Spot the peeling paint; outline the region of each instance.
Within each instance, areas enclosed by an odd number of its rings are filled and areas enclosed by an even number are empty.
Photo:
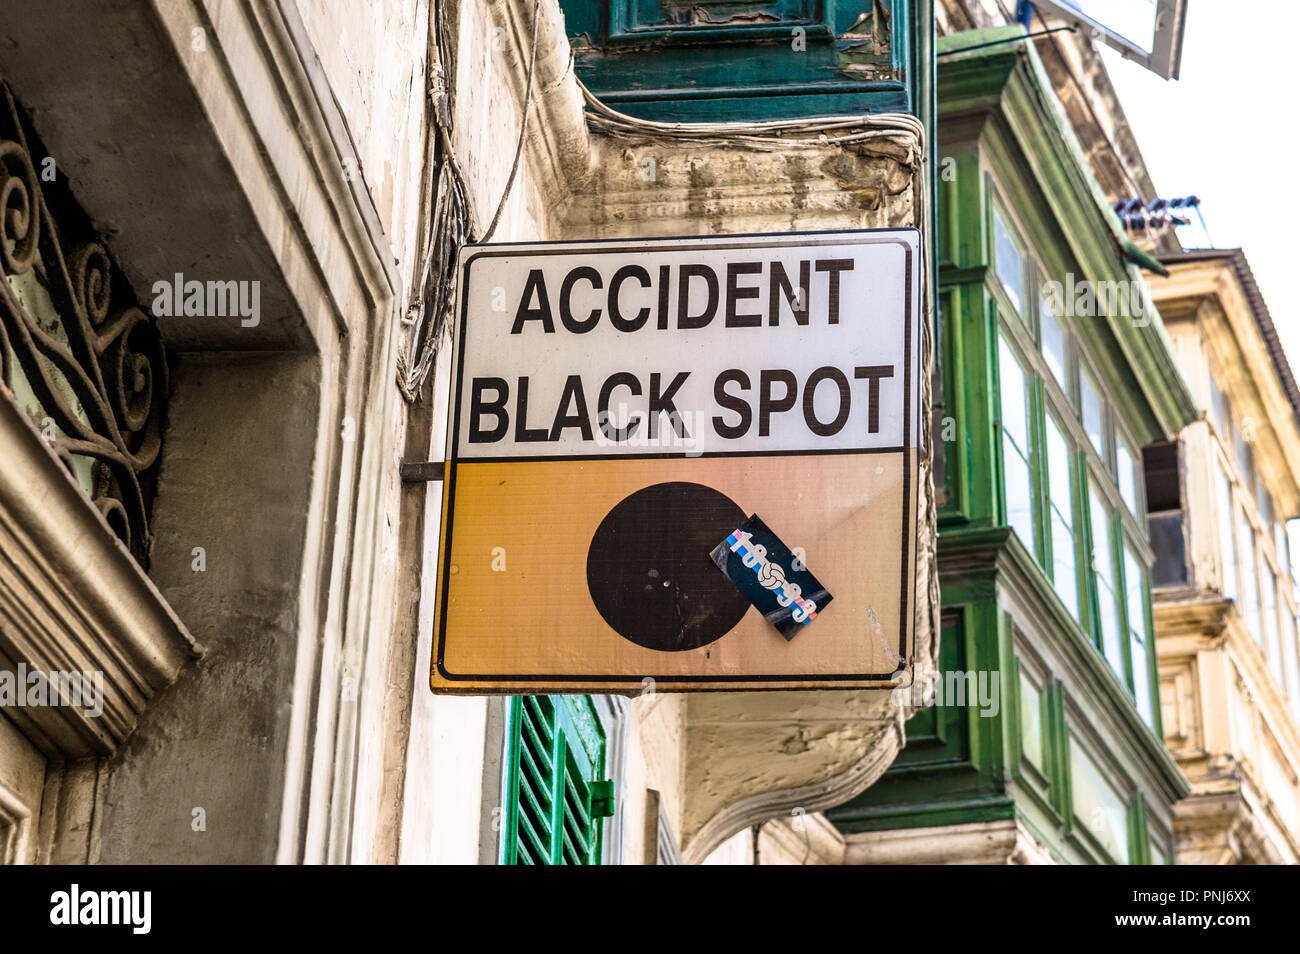
[[[716,18],[712,16],[706,8],[694,3],[690,8],[688,22],[693,25],[721,25],[737,23],[780,22],[783,17],[761,10],[757,10]]]

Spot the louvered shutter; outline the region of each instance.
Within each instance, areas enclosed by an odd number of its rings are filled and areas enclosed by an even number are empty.
[[[503,853],[505,864],[596,864],[600,862],[603,818],[612,813],[612,787],[603,777],[605,739],[603,729],[589,696],[524,696],[511,699],[508,760],[508,783]]]

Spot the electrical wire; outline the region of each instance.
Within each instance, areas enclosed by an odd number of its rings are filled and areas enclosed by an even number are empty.
[[[420,239],[423,249],[422,263],[410,304],[402,321],[408,332],[406,347],[399,351],[397,363],[397,385],[407,403],[415,402],[426,384],[454,302],[457,282],[456,264],[459,250],[465,243],[490,241],[499,223],[516,179],[526,137],[533,94],[541,0],[535,0],[532,27],[532,42],[520,130],[511,169],[493,217],[486,231],[480,234],[466,178],[453,146],[452,127],[454,92],[443,65],[450,61],[446,23],[436,8],[430,10],[434,62],[431,69],[435,79],[429,90],[431,119],[436,132],[426,167],[422,201],[429,222]]]
[[[485,243],[490,241],[498,225],[516,177],[521,159],[527,130],[533,92],[536,58],[538,43],[538,30],[541,0],[535,0],[532,27],[532,42],[520,128],[515,154],[507,181],[492,221],[480,241]]]
[[[720,122],[662,122],[635,117],[616,111],[593,95],[581,80],[576,79],[588,110],[588,122],[591,127],[607,134],[650,137],[694,144],[705,144],[723,142],[768,150],[788,148],[815,148],[881,138],[910,137],[918,147],[924,132],[923,124],[915,117],[908,114],[877,114],[809,119],[778,120],[750,123]],[[831,135],[837,131],[855,128],[859,131],[842,135]]]
[[[454,89],[444,70],[450,48],[443,17],[431,10],[435,83],[430,87],[431,121],[436,130],[426,170],[422,201],[429,223],[422,236],[422,264],[403,324],[408,330],[407,345],[398,355],[397,382],[405,401],[413,404],[425,387],[456,296],[458,251],[466,243],[490,241],[497,229],[518,174],[528,130],[534,90],[541,0],[534,0],[531,47],[519,133],[511,168],[494,214],[486,230],[480,234],[466,178],[453,146]],[[897,113],[756,122],[662,122],[630,116],[612,109],[595,96],[574,74],[586,107],[586,121],[593,131],[611,136],[702,145],[732,145],[756,150],[809,149],[885,140],[906,150],[908,163],[919,170],[925,164],[924,125],[915,115]],[[922,185],[916,189],[917,222],[927,222],[928,190]],[[565,75],[573,71],[573,51]]]

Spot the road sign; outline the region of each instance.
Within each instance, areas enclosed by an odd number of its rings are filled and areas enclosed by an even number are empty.
[[[910,680],[915,609],[921,309],[919,233],[906,229],[664,239],[470,246],[461,252],[444,488],[432,686],[436,692],[640,691],[650,683],[663,690],[895,686]],[[796,638],[784,639],[710,554],[752,517],[835,598]]]

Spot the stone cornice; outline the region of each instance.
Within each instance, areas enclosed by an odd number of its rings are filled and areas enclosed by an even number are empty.
[[[1018,864],[1054,864],[1052,857],[1016,819],[1000,821],[914,828],[891,829],[851,835],[846,838],[844,863],[853,865],[920,864],[970,864],[993,865]]]
[[[785,818],[777,818],[763,825],[759,833],[759,849],[760,859],[771,851],[784,859],[803,864],[843,864],[845,851],[845,837],[824,815],[815,812],[794,814]]]
[[[565,229],[571,237],[660,236],[736,230],[733,223],[743,220],[746,231],[765,232],[916,225],[921,219],[921,154],[914,144],[889,140],[849,145],[809,144],[780,150],[753,148],[720,135],[697,142],[676,142],[648,135],[594,133],[595,171],[565,210]]]
[[[1227,628],[1229,615],[1234,611],[1234,603],[1213,592],[1198,592],[1189,598],[1171,599],[1164,591],[1157,589],[1152,593],[1152,603],[1158,637],[1162,641],[1169,637],[1193,636],[1202,637],[1208,649],[1218,645]]]
[[[1231,791],[1192,795],[1175,806],[1175,828],[1180,863],[1223,864],[1277,864],[1296,863],[1294,845],[1286,846],[1291,850],[1285,853],[1274,843],[1238,787]]]
[[[37,432],[6,388],[0,388],[0,558],[0,654],[11,666],[23,661],[29,670],[103,673],[103,714],[96,718],[70,706],[40,706],[6,711],[50,758],[65,759],[111,754],[132,729],[150,699],[173,681],[182,667],[203,651]]]
[[[903,713],[886,692],[851,692],[831,690],[818,693],[708,693],[692,698],[687,726],[687,789],[694,803],[687,808],[682,837],[684,862],[699,863],[729,836],[746,827],[800,810],[806,815],[838,806],[867,788],[883,774],[904,746]],[[773,765],[770,753],[785,744],[788,762]]]

